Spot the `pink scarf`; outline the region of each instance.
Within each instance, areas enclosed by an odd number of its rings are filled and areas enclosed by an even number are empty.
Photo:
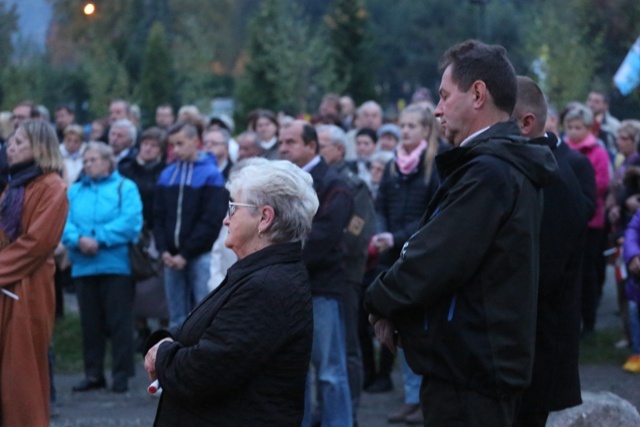
[[[418,165],[420,160],[420,156],[427,147],[428,146],[426,141],[422,140],[418,146],[410,153],[407,152],[403,145],[399,146],[396,153],[396,164],[399,170],[402,174],[407,175],[414,171]]]
[[[590,147],[597,144],[597,139],[593,134],[589,133],[582,141],[575,141],[566,136],[566,140],[569,145],[575,149],[579,150],[583,148]]]

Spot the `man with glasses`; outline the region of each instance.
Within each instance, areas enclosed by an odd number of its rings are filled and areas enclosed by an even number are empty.
[[[15,130],[20,124],[27,120],[40,118],[40,113],[36,105],[29,101],[23,101],[18,104],[13,108],[12,112],[11,121]]]

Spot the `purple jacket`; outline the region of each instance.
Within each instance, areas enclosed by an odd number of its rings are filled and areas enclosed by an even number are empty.
[[[640,256],[640,210],[636,212],[626,228],[624,239],[624,243],[623,258],[626,266],[636,256]],[[628,298],[640,304],[640,288],[638,285],[638,277],[629,275],[629,279],[625,287],[626,293]]]

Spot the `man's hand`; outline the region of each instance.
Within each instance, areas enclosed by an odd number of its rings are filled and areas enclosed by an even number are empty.
[[[374,326],[374,330],[377,338],[380,343],[384,345],[395,355],[397,349],[396,340],[396,333],[395,328],[393,324],[390,320],[386,319],[370,314],[369,317],[369,322]]]
[[[173,263],[174,267],[172,267],[176,270],[182,270],[185,268],[186,264],[186,260],[182,255],[178,254],[174,256],[173,257]]]
[[[374,247],[381,253],[386,251],[390,249],[394,246],[394,242],[393,235],[388,232],[384,232],[376,235],[373,238]]]
[[[173,258],[169,252],[165,251],[164,253],[163,251],[161,258],[165,266],[172,269],[174,268],[174,263]]]
[[[98,251],[98,242],[94,239],[90,237],[81,236],[78,241],[78,245],[81,252],[86,255],[96,255]]]
[[[157,343],[152,347],[149,350],[145,356],[144,367],[148,374],[151,381],[157,380],[156,370],[155,365],[157,352],[159,347],[162,343],[166,341],[171,342],[174,340],[170,338],[164,338]]]

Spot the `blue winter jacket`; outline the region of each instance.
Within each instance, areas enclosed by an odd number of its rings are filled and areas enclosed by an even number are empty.
[[[188,260],[210,251],[219,233],[227,209],[229,197],[224,185],[223,177],[217,166],[217,160],[212,153],[200,152],[197,159],[192,162],[177,161],[163,170],[158,181],[154,203],[154,234],[156,246],[159,253],[168,252],[173,255],[180,254]]]
[[[80,181],[72,185],[68,191],[69,205],[69,212],[62,239],[64,245],[68,248],[72,265],[72,277],[79,277],[104,274],[120,274],[127,275],[131,274],[128,244],[136,241],[142,226],[142,204],[138,189],[134,182],[121,176],[117,170],[109,176],[95,180],[83,176]],[[78,246],[78,241],[81,236],[91,237],[97,240],[99,248],[97,255],[83,255]]]

